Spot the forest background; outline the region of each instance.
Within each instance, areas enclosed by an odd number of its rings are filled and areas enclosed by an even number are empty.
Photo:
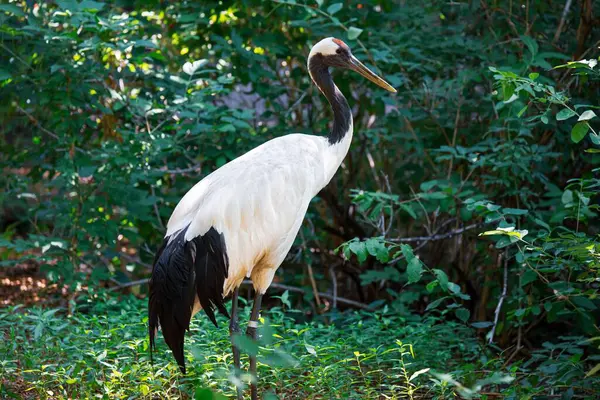
[[[355,135],[351,150],[333,181],[312,201],[304,224],[266,299],[261,342],[243,342],[244,349],[259,353],[261,385],[265,398],[547,398],[596,398],[600,385],[598,180],[600,67],[600,2],[591,0],[371,1],[265,1],[202,2],[57,0],[45,2],[9,1],[0,4],[0,227],[0,356],[0,396],[16,398],[155,398],[174,396],[208,399],[234,394],[234,384],[247,385],[232,378],[225,318],[217,331],[203,318],[196,318],[187,339],[189,375],[180,376],[162,339],[153,366],[149,362],[146,321],[147,280],[170,213],[183,194],[209,172],[269,139],[293,132],[325,134],[332,118],[328,105],[307,75],[306,58],[311,45],[329,35],[345,40],[356,55],[399,90],[393,95],[348,72],[333,74],[354,111]],[[241,291],[250,299],[251,285]]]

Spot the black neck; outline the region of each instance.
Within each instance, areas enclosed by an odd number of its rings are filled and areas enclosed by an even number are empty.
[[[341,141],[348,132],[352,121],[352,116],[350,108],[345,97],[334,83],[328,68],[324,62],[324,56],[317,54],[309,59],[309,70],[312,78],[329,102],[333,112],[334,116],[333,128],[328,136],[328,140],[330,144],[335,144]]]

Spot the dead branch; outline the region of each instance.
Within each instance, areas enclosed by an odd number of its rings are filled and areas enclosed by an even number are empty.
[[[572,0],[567,0],[558,26],[553,39],[553,43],[555,43],[558,41],[563,29],[565,21],[570,9],[572,2]]]
[[[508,278],[508,260],[507,253],[505,250],[504,257],[504,264],[503,285],[502,292],[499,298],[499,300],[495,311],[494,322],[491,330],[489,339],[488,343],[491,344],[493,341],[494,334],[498,323],[499,316],[501,309],[502,305],[507,294]],[[502,255],[498,255],[499,259],[499,265]]]
[[[489,224],[499,221],[498,219],[492,221],[475,223],[470,225],[441,234],[433,234],[429,236],[410,237],[404,238],[400,238],[390,239],[390,241],[402,243],[415,242],[424,242],[440,240],[463,234],[464,232]]]
[[[320,297],[332,300],[335,298],[337,302],[346,304],[358,308],[370,311],[376,311],[373,307],[363,303],[349,299],[337,296],[335,297],[327,293],[317,292]],[[118,285],[108,290],[111,291],[115,291],[134,286],[147,284],[150,279],[144,279],[122,283],[114,278],[110,278],[110,281]],[[288,290],[288,291],[303,294],[307,293],[304,289],[288,285],[276,283],[271,283],[270,288],[283,291]],[[248,280],[244,280],[243,285],[253,285],[252,281]]]

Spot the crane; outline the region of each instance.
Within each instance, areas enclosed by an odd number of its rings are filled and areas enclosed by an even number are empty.
[[[224,301],[225,297],[232,293],[231,315],[229,328],[236,371],[240,370],[240,351],[233,342],[233,337],[240,332],[238,317],[238,289],[246,277],[251,279],[255,292],[251,314],[246,333],[251,339],[256,339],[261,300],[271,283],[275,273],[290,249],[302,223],[310,201],[332,178],[348,152],[353,133],[353,118],[347,100],[335,84],[330,73],[330,67],[350,69],[390,92],[397,92],[394,88],[361,63],[342,40],[330,37],[320,41],[312,47],[308,57],[308,69],[311,79],[329,102],[334,116],[332,131],[326,136],[291,134],[272,139],[222,166],[193,186],[178,203],[169,220],[163,243],[155,257],[149,287],[149,325],[150,351],[155,350],[155,336],[160,325],[164,338],[181,370],[185,375],[184,334],[189,328],[191,318],[202,309],[216,327],[215,310],[229,317]],[[249,368],[253,378],[251,385],[251,399],[257,399],[256,372],[256,357],[250,356]],[[236,395],[241,399],[242,394],[239,387]]]

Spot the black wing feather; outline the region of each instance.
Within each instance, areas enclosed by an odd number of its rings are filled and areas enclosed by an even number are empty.
[[[217,326],[214,310],[216,307],[225,316],[229,317],[224,305],[223,285],[228,273],[228,260],[224,237],[213,228],[204,234],[189,241],[184,240],[187,228],[166,239],[156,255],[150,281],[149,314],[150,352],[155,349],[155,332],[160,324],[165,341],[171,350],[181,370],[185,374],[185,362],[183,352],[184,336],[189,327],[195,295],[196,294],[204,311],[213,323]]]

